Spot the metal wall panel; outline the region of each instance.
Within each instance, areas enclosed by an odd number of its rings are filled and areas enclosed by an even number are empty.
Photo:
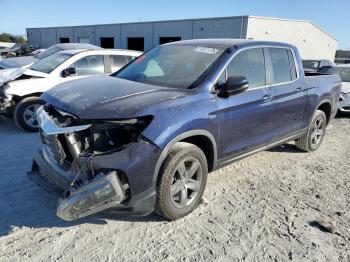
[[[154,23],[135,23],[131,24],[121,24],[121,48],[126,49],[127,49],[127,38],[130,37],[143,37],[144,39],[144,43],[145,51],[149,50],[149,49],[153,48],[153,29]]]
[[[234,18],[216,19],[206,19],[194,20],[193,29],[193,39],[210,38],[240,38],[244,36],[244,32],[242,30],[242,26],[244,22],[244,17],[232,17]]]
[[[289,43],[297,46],[303,59],[328,59],[332,61],[334,60],[335,54],[337,47],[337,41],[327,33],[322,30],[310,22],[304,21],[289,20],[255,17],[249,17],[248,26],[248,32],[247,37],[250,38],[264,40],[280,41]]]
[[[42,29],[34,28],[33,29],[29,29],[25,30],[27,31],[28,44],[31,45],[40,45],[41,47],[41,38],[40,36]]]
[[[56,33],[56,28],[42,28],[40,34],[40,44],[39,44],[42,48],[46,48],[57,43],[56,40],[57,40]]]
[[[95,33],[95,26],[75,26],[77,27],[73,27],[74,42],[79,42],[79,38],[89,38],[90,40],[90,44],[96,44]]]
[[[114,39],[114,47],[117,48],[121,48],[121,26],[118,24],[114,24],[110,25],[96,25],[95,27],[96,45],[100,46],[100,38],[103,37],[113,37]]]
[[[127,37],[143,37],[145,42],[145,52],[159,44],[159,37],[181,37],[181,39],[216,38],[252,38],[256,39],[288,42],[297,46],[300,50],[302,57],[306,59],[318,59],[323,58],[333,60],[338,42],[328,34],[310,22],[302,21],[257,17],[251,17],[244,16],[240,17],[214,18],[156,22],[152,22],[104,25],[49,28],[37,28],[27,29],[28,40],[30,44],[37,44],[43,47],[46,47],[59,42],[59,37],[70,37],[72,42],[78,42],[80,37],[88,37],[91,44],[100,45],[100,37],[114,37],[116,48],[127,49]]]
[[[73,27],[59,27],[55,30],[57,30],[57,36],[56,43],[60,43],[60,38],[67,37],[70,39],[70,42],[74,42],[74,32]]]
[[[158,22],[154,24],[153,46],[155,46],[159,44],[159,38],[162,37],[181,37],[181,41],[182,40],[192,39],[192,31],[193,21],[181,21],[177,22]]]

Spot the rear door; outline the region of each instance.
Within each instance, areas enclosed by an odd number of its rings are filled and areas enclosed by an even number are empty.
[[[225,98],[217,97],[218,109],[218,116],[220,120],[220,130],[218,159],[219,157],[221,163],[225,163],[235,156],[264,145],[271,139],[270,129],[272,108],[270,103],[271,93],[270,88],[266,87],[266,65],[264,50],[261,48],[251,48],[253,49],[244,50],[238,53],[229,64],[225,72],[227,76],[222,75],[219,81],[224,81],[229,76],[245,76],[249,82],[249,89],[242,93]]]
[[[271,48],[265,48],[268,62],[269,76],[270,76],[268,81],[271,86],[272,94],[272,102],[274,109],[272,116],[272,121],[271,132],[273,140],[279,140],[294,134],[302,128],[304,113],[307,100],[305,85],[304,81],[299,75],[295,56],[292,49],[284,48]]]
[[[124,55],[109,55],[109,73],[114,73],[116,72],[127,64],[129,63],[128,57]]]
[[[106,72],[105,60],[105,56],[101,54],[102,55],[90,55],[83,57],[76,61],[68,67],[74,67],[76,71],[76,74],[74,75],[69,76],[65,77],[61,77],[61,81],[64,82],[74,80],[85,77],[94,75],[98,75],[105,74]]]

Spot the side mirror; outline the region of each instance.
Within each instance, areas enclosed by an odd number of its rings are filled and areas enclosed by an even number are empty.
[[[76,74],[76,69],[74,67],[71,67],[64,69],[61,74],[63,76],[61,77],[66,77],[71,76]]]
[[[332,68],[334,67],[331,66],[324,66],[320,68],[319,68],[317,72],[322,73],[327,71]]]
[[[219,86],[218,89],[218,96],[222,97],[226,97],[226,98],[232,95],[238,94],[243,92],[248,89],[249,85],[249,83],[246,77],[242,76],[232,77],[233,76],[229,77],[228,78],[226,83]]]

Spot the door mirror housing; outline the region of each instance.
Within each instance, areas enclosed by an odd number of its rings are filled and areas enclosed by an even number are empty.
[[[247,90],[249,86],[249,83],[246,77],[242,76],[231,76],[227,79],[226,83],[218,86],[218,96],[223,97],[229,97],[229,96],[241,93]]]
[[[63,76],[61,77],[66,77],[71,76],[76,74],[76,69],[73,67],[69,67],[65,69],[64,69],[61,74]]]

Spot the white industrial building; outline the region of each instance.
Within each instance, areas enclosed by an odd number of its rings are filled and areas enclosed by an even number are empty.
[[[337,40],[324,30],[313,23],[308,21],[249,16],[238,16],[234,17],[211,18],[182,20],[160,21],[127,23],[96,25],[73,26],[40,28],[27,28],[27,34],[29,45],[38,45],[44,48],[57,43],[74,42],[86,42],[107,48],[114,48],[131,49],[145,51],[163,43],[180,40],[208,38],[249,38],[261,40],[270,40],[287,42],[296,45],[299,49],[303,59],[325,59],[334,60],[337,47]]]

